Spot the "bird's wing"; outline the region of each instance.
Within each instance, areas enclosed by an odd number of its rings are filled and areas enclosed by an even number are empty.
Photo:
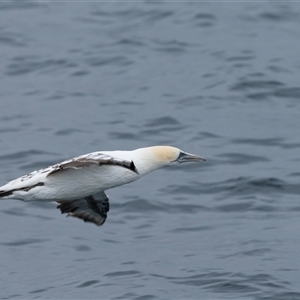
[[[48,167],[43,169],[37,170],[9,182],[5,185],[0,188],[0,197],[13,196],[14,191],[27,191],[38,186],[44,185],[47,180],[46,178],[54,174],[62,172],[65,170],[72,170],[81,169],[86,167],[108,165],[115,166],[119,166],[130,170],[138,174],[138,172],[133,161],[119,159],[115,157],[98,152],[91,153],[76,157]]]
[[[138,172],[133,162],[133,161],[124,160],[118,159],[108,155],[100,153],[101,152],[95,152],[93,153],[92,153],[73,158],[73,159],[65,161],[59,164],[54,165],[50,171],[48,172],[47,176],[49,176],[57,172],[68,169],[80,169],[85,167],[106,165],[111,165],[123,167],[128,169],[136,173],[138,173]]]
[[[67,216],[71,216],[76,217],[82,219],[86,222],[90,222],[95,224],[99,226],[103,225],[107,217],[107,213],[109,210],[109,199],[105,193],[106,192],[101,192],[93,196],[89,196],[82,199],[70,201],[55,201],[60,205],[56,206],[61,210],[61,213],[67,213]]]

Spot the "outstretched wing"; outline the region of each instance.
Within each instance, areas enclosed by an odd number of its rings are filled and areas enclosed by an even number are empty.
[[[134,161],[124,160],[99,152],[91,153],[76,157],[48,167],[46,168],[31,172],[30,174],[20,177],[9,182],[5,185],[0,188],[0,197],[7,197],[11,198],[13,197],[23,199],[24,194],[20,195],[19,196],[19,192],[32,192],[33,188],[39,187],[43,185],[47,185],[47,177],[57,173],[63,172],[64,170],[73,169],[73,170],[80,169],[88,167],[105,165],[118,166],[128,169],[138,174],[138,172],[133,162]]]
[[[60,205],[56,206],[61,210],[61,213],[67,213],[67,216],[72,216],[77,218],[82,219],[86,222],[90,222],[95,224],[99,226],[103,225],[107,217],[107,213],[109,210],[109,199],[105,193],[106,192],[101,192],[94,196],[91,195],[82,199],[70,201],[55,201]]]
[[[138,173],[138,172],[133,162],[134,161],[123,160],[115,158],[105,154],[99,153],[95,152],[97,153],[92,153],[74,158],[70,160],[65,161],[59,164],[54,165],[50,171],[47,175],[48,176],[59,171],[65,170],[68,169],[80,169],[86,167],[98,165],[98,166],[105,165],[111,165],[123,167],[128,169],[136,173]]]

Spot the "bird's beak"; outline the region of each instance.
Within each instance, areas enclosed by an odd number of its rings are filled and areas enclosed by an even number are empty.
[[[206,159],[197,155],[192,154],[181,151],[179,156],[177,160],[179,163],[190,162],[195,162],[206,161]]]

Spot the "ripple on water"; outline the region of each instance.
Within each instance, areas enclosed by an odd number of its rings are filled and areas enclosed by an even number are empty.
[[[13,153],[0,156],[0,160],[23,160],[26,158],[34,157],[47,154],[54,154],[52,153],[51,153],[43,151],[32,149],[33,150],[22,151],[18,151]]]
[[[77,288],[84,288],[96,285],[100,283],[100,281],[98,280],[89,280],[87,281],[86,281],[78,285]]]
[[[223,157],[228,159],[224,162],[223,160],[222,163],[233,165],[231,164],[250,164],[256,162],[268,162],[271,160],[263,156],[252,155],[239,153],[221,153],[223,154],[219,154],[218,157]]]
[[[66,59],[46,59],[44,60],[34,56],[22,56],[13,58],[11,63],[7,65],[7,69],[5,74],[11,76],[15,76],[22,75],[34,72],[54,72],[58,70],[64,70],[70,68],[76,68],[77,64],[69,61]]]
[[[257,179],[245,177],[238,177],[218,182],[208,183],[203,183],[195,182],[188,185],[169,185],[168,187],[161,189],[164,193],[181,194],[215,194],[226,193],[227,197],[232,196],[241,196],[250,195],[279,193],[300,194],[300,187],[296,184],[290,184],[280,179],[269,177],[271,178],[263,178]]]
[[[44,243],[45,242],[50,241],[50,239],[41,239],[27,238],[29,239],[25,239],[12,242],[1,242],[0,244],[6,246],[14,246],[12,247],[26,246],[32,244]]]
[[[158,135],[164,133],[162,132],[167,132],[179,130],[183,129],[185,126],[180,123],[179,121],[172,117],[166,116],[162,117],[161,117],[148,120],[143,127],[140,134],[143,135],[150,135],[148,134],[154,135]]]
[[[228,297],[236,297],[237,293],[239,297],[254,297],[259,295],[259,299],[280,299],[272,296],[280,294],[289,296],[292,295],[300,296],[300,293],[292,293],[286,292],[286,282],[276,278],[268,274],[261,273],[254,275],[248,275],[244,273],[219,272],[213,271],[198,274],[180,277],[170,276],[163,276],[156,274],[150,274],[154,277],[162,277],[168,281],[178,285],[186,286],[197,287],[215,294],[221,294],[224,299]],[[288,297],[283,299],[293,299]]]

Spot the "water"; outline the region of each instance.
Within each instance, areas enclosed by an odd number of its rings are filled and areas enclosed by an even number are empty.
[[[61,215],[52,203],[23,203],[19,201],[2,201],[0,211],[1,236],[0,241],[0,299],[300,299],[299,227],[300,208],[299,109],[300,90],[299,85],[300,7],[297,3],[171,2],[110,3],[102,2],[2,2],[0,6],[0,154],[0,184],[31,171],[74,156],[98,150],[129,149],[158,144],[169,144],[208,158],[206,163],[184,165],[158,171],[134,183],[109,191],[111,209],[104,227],[98,227]]]

